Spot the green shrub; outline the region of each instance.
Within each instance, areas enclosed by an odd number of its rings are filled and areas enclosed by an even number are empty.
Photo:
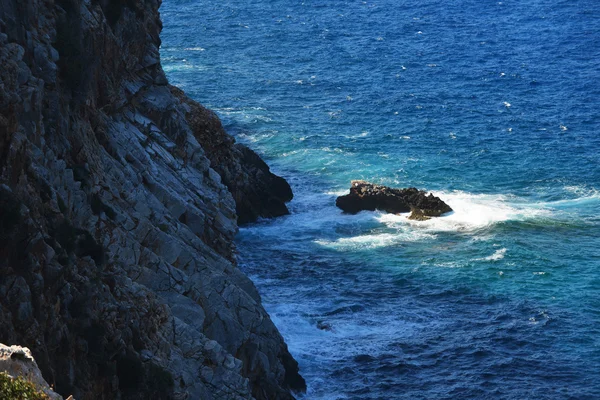
[[[35,386],[32,382],[27,380],[22,377],[12,378],[5,372],[0,372],[0,400],[50,400],[49,396],[38,389]]]

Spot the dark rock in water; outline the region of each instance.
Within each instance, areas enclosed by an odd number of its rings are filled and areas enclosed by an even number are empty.
[[[413,207],[411,213],[408,218],[409,219],[411,220],[424,221],[431,219],[432,218],[424,214],[423,210],[419,209],[420,208]]]
[[[317,328],[321,330],[328,331],[332,331],[333,329],[332,325],[324,321],[318,321],[317,324]]]
[[[374,211],[379,210],[397,214],[413,211],[409,218],[416,220],[425,220],[429,217],[436,217],[453,210],[447,204],[437,197],[415,188],[400,189],[396,189],[380,185],[376,185],[365,181],[352,181],[349,194],[336,198],[336,206],[348,213],[354,214],[364,210]]]
[[[399,190],[383,186],[375,185],[362,181],[352,181],[349,195],[339,196],[336,201],[336,206],[340,208],[345,212],[354,214],[364,210],[372,211],[379,210],[385,211],[391,213],[401,213],[410,211],[410,206],[405,199]]]

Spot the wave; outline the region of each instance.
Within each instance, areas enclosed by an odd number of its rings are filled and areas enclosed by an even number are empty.
[[[502,249],[497,250],[491,255],[486,257],[473,259],[475,260],[473,261],[497,261],[503,259],[508,249],[504,248],[500,248]]]
[[[566,186],[562,189],[568,194],[575,197],[565,199],[550,201],[543,204],[547,207],[550,207],[563,209],[564,208],[579,207],[583,205],[594,205],[594,203],[600,203],[600,192],[596,189],[583,186]]]
[[[475,194],[459,191],[451,192],[432,192],[437,196],[444,200],[454,211],[437,218],[433,218],[427,221],[413,221],[406,218],[407,214],[396,215],[392,214],[384,214],[379,217],[379,221],[390,227],[396,228],[408,225],[415,228],[433,232],[446,232],[450,231],[465,232],[471,232],[480,230],[496,224],[512,220],[524,220],[551,215],[551,211],[539,203],[524,203],[514,196],[498,194],[494,195],[488,194]]]
[[[400,245],[411,242],[435,240],[441,233],[457,233],[469,235],[474,240],[489,240],[493,235],[493,226],[508,222],[517,222],[550,225],[566,220],[565,208],[593,200],[600,200],[598,192],[586,193],[584,197],[550,202],[534,202],[509,194],[475,194],[462,191],[432,192],[453,207],[453,212],[427,221],[412,221],[407,218],[409,214],[389,214],[377,211],[372,212],[364,211],[354,215],[343,214],[335,205],[335,197],[348,193],[347,190],[332,190],[327,192],[299,192],[290,205],[291,215],[277,221],[267,221],[263,224],[242,228],[240,232],[251,232],[255,235],[277,238],[284,236],[301,240],[309,240],[316,245],[340,251],[360,251]],[[503,248],[486,257],[477,259],[477,261],[499,261],[505,256],[507,249]]]
[[[316,240],[315,243],[327,247],[334,248],[340,250],[348,250],[371,249],[399,244],[400,243],[435,238],[435,235],[419,232],[408,232],[403,232],[391,233],[369,234],[337,239],[333,241],[323,240]]]

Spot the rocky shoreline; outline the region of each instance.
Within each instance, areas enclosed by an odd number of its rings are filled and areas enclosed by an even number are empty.
[[[225,133],[217,116],[169,85],[161,66],[159,54],[161,24],[158,0],[55,0],[0,0],[0,177],[0,343],[29,346],[46,381],[61,395],[84,399],[293,399],[292,391],[301,392],[307,387],[284,341],[264,309],[254,284],[236,267],[234,238],[238,223],[286,214],[292,192],[285,180],[271,173],[260,157]]]

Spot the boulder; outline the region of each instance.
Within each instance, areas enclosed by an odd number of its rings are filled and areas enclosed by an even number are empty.
[[[408,219],[412,220],[421,221],[425,221],[430,219],[432,218],[428,216],[420,209],[412,206],[411,213],[408,217]]]
[[[355,214],[364,210],[372,211],[379,210],[395,214],[412,212],[410,219],[419,220],[426,220],[430,217],[436,217],[448,212],[452,211],[451,207],[439,198],[430,193],[413,188],[399,189],[391,188],[386,186],[373,184],[365,181],[356,180],[351,182],[350,194],[339,196],[336,200],[336,205],[346,213]]]

